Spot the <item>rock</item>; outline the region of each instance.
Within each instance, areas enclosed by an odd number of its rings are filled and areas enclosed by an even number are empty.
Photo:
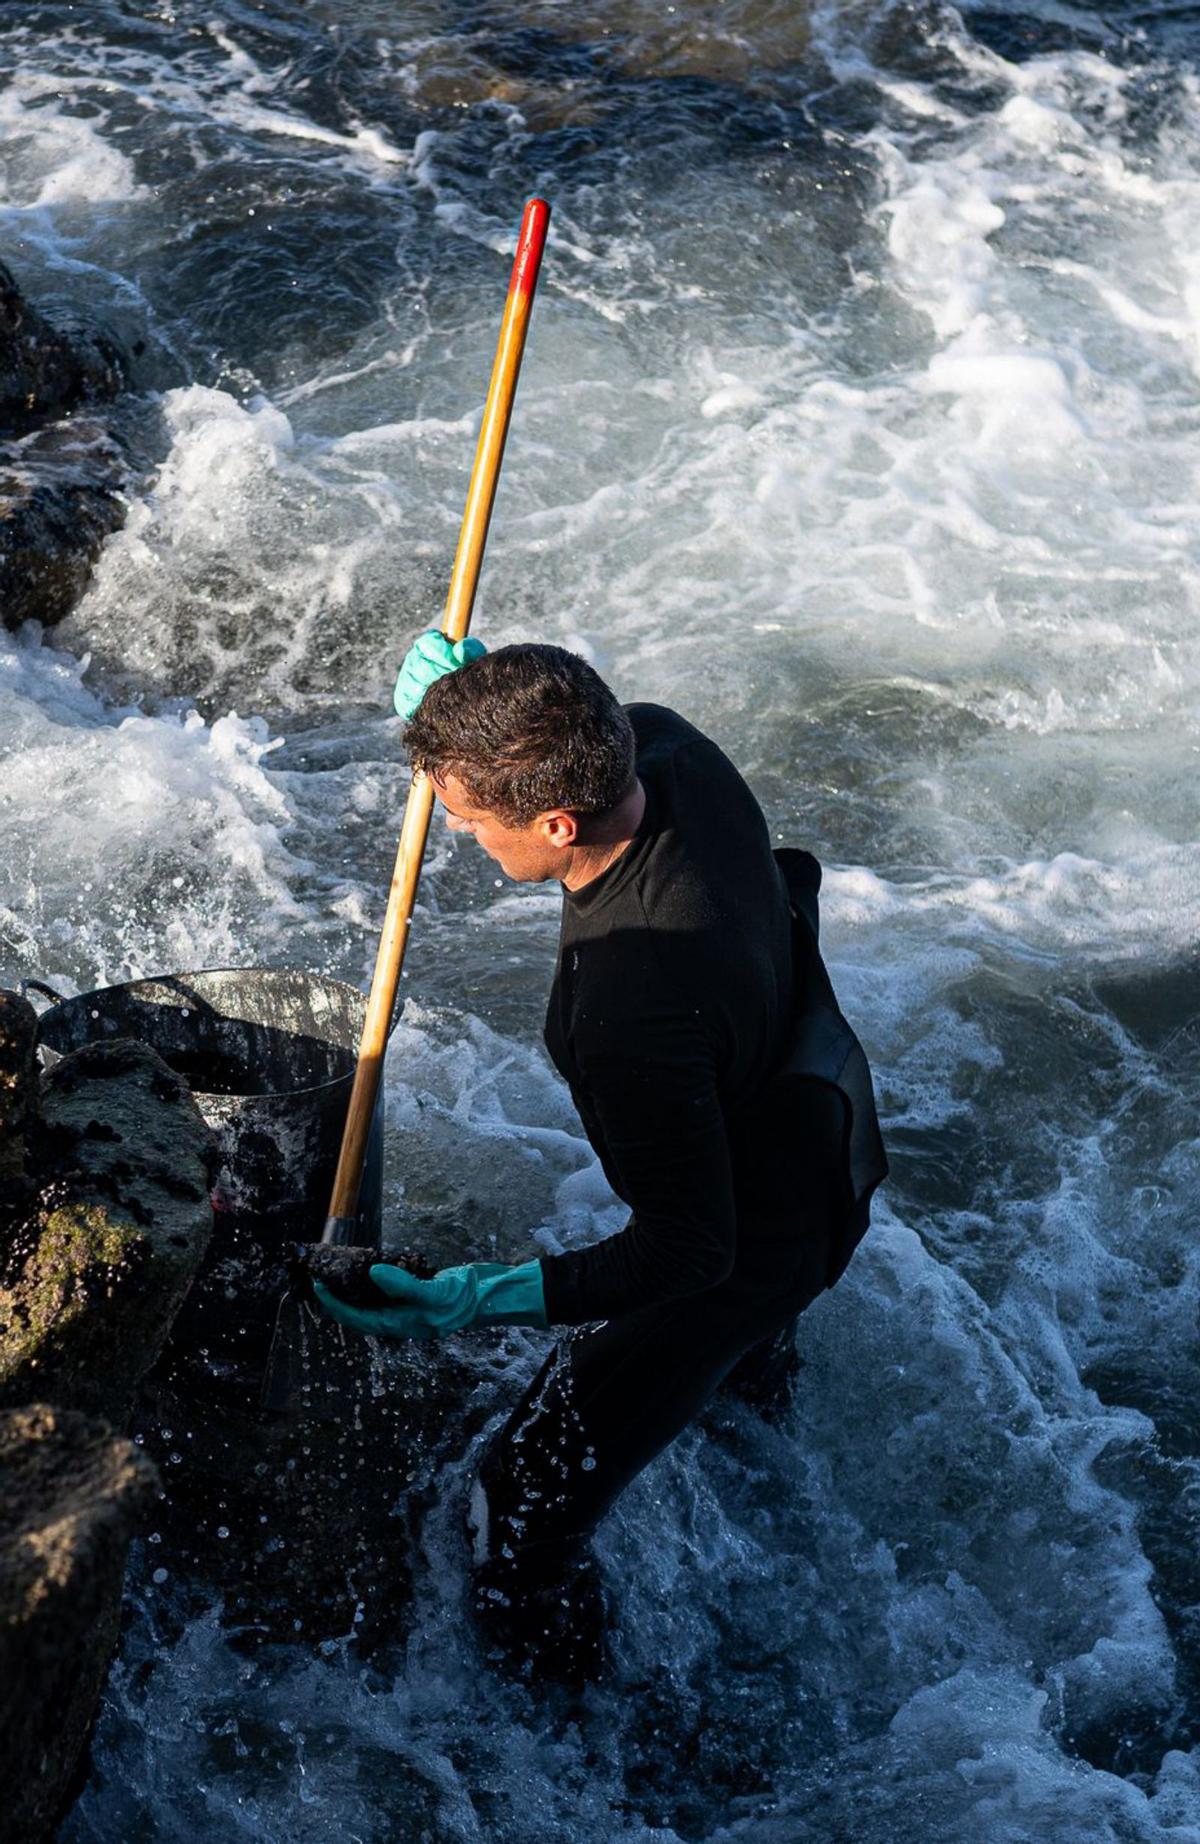
[[[128,472],[121,449],[95,407],[113,401],[127,386],[126,360],[114,342],[96,331],[57,329],[23,297],[10,271],[0,262],[0,622],[12,629],[30,617],[52,626],[69,613],[87,585],[104,538],[123,522],[125,508],[122,493]]]
[[[630,108],[635,86],[682,79],[727,86],[732,101],[737,90],[769,90],[773,72],[791,72],[807,52],[811,41],[810,8],[793,0],[743,0],[733,9],[722,0],[690,0],[688,7],[649,8],[616,0],[579,0],[568,9],[557,1],[523,9],[521,24],[490,30],[483,28],[455,41],[452,59],[446,56],[446,40],[432,35],[417,47],[408,73],[416,101],[435,110],[495,101],[517,108],[533,134],[600,124],[616,110]]]
[[[33,1189],[27,1169],[27,1142],[36,1088],[35,1045],[37,1022],[33,1008],[18,994],[0,989],[0,1236],[29,1205]]]
[[[128,1542],[157,1492],[157,1472],[133,1444],[78,1413],[39,1404],[0,1413],[0,1786],[0,1844],[38,1844],[52,1834],[82,1752],[117,1633],[122,1579]]]
[[[422,1513],[440,1490],[446,1463],[460,1460],[476,1429],[496,1410],[490,1381],[503,1367],[507,1333],[499,1329],[431,1342],[374,1340],[343,1332],[303,1297],[314,1275],[339,1290],[357,1292],[373,1260],[396,1262],[425,1277],[454,1260],[495,1254],[494,1225],[469,1209],[464,1216],[405,1224],[405,1241],[378,1249],[293,1244],[287,1252],[292,1292],[278,1322],[284,1335],[270,1374],[281,1387],[272,1413],[258,1407],[268,1363],[239,1292],[225,1292],[225,1317],[241,1341],[195,1338],[191,1313],[181,1317],[160,1363],[142,1387],[134,1425],[164,1474],[164,1500],[158,1512],[159,1558],[175,1578],[208,1585],[220,1598],[223,1622],[247,1646],[259,1639],[313,1642],[352,1635],[363,1655],[402,1640],[412,1626],[411,1563]],[[501,1258],[519,1261],[535,1251],[501,1246]]]
[[[5,626],[15,630],[24,620],[35,619],[50,627],[63,619],[83,595],[105,538],[122,524],[126,512],[122,488],[129,476],[119,449],[97,418],[80,414],[12,442],[0,442],[0,608]]]
[[[0,262],[0,434],[19,435],[86,403],[110,401],[126,386],[126,362],[115,342],[96,332],[70,334],[56,328],[23,297],[10,270]]]
[[[31,1214],[0,1250],[0,1407],[36,1397],[121,1419],[137,1384],[158,1356],[208,1243],[212,1218],[208,1189],[213,1140],[186,1087],[153,1050],[128,1039],[86,1046],[56,1064],[42,1088],[38,1199]]]
[[[361,1644],[392,1643],[412,1624],[411,1566],[415,1488],[436,1475],[435,1455],[462,1442],[462,1410],[476,1380],[455,1353],[421,1351],[378,1368],[366,1340],[355,1339],[334,1390],[326,1395],[320,1382],[288,1414],[265,1416],[256,1411],[259,1377],[232,1370],[202,1378],[195,1369],[159,1367],[140,1392],[135,1427],[163,1473],[165,1498],[156,1511],[156,1558],[176,1578],[205,1586],[220,1597],[223,1626],[245,1638],[312,1642],[353,1635]]]
[[[158,1514],[162,1561],[175,1577],[208,1584],[221,1598],[224,1624],[245,1634],[307,1642],[352,1634],[362,1643],[390,1642],[410,1625],[413,1487],[435,1475],[437,1454],[457,1451],[463,1436],[463,1412],[480,1379],[457,1341],[381,1345],[340,1329],[313,1305],[301,1308],[294,1294],[283,1317],[289,1387],[275,1412],[259,1409],[266,1359],[254,1346],[234,1359],[215,1358],[176,1334],[139,1394],[134,1426],[163,1471],[165,1492]],[[404,1250],[405,1259],[428,1273],[431,1265],[418,1251]],[[373,1251],[392,1259],[400,1250]]]
[[[35,1086],[32,1009],[12,993],[0,995],[0,1153],[7,1178],[24,1186],[25,1208],[10,1200],[0,1225],[0,1786],[0,1844],[34,1844],[51,1833],[76,1770],[117,1631],[125,1553],[132,1528],[159,1486],[155,1468],[135,1447],[78,1410],[124,1415],[136,1384],[158,1355],[206,1247],[212,1223],[208,1187],[213,1140],[184,1085],[152,1050],[126,1040],[86,1047],[58,1063],[38,1093]]]
[[[370,1268],[386,1258],[378,1247],[296,1243],[291,1250],[292,1285],[303,1287],[306,1282],[317,1279],[338,1298],[350,1305],[380,1306],[388,1304],[388,1296],[382,1293],[370,1279]],[[403,1267],[420,1279],[431,1279],[437,1271],[436,1264],[421,1250],[403,1247],[387,1250],[386,1261]]]

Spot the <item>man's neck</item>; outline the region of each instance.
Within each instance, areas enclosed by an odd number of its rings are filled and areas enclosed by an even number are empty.
[[[587,843],[572,847],[570,861],[561,881],[567,891],[578,892],[604,873],[626,851],[633,840],[645,812],[646,800],[645,790],[639,780],[627,797],[600,822],[596,822],[597,832]]]

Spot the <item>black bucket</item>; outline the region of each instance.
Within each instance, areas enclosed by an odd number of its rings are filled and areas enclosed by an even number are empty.
[[[220,1164],[214,1191],[214,1243],[204,1295],[224,1292],[226,1321],[240,1323],[242,1339],[270,1320],[281,1285],[286,1244],[319,1239],[326,1218],[366,1006],[364,994],[342,982],[296,969],[213,969],[140,980],[62,1000],[39,981],[28,984],[56,1000],[39,1020],[38,1041],[46,1065],[90,1042],[124,1036],[150,1044],[188,1083],[203,1116],[217,1134]],[[377,1247],[380,1239],[383,1129],[381,1085],[369,1140],[353,1241]]]

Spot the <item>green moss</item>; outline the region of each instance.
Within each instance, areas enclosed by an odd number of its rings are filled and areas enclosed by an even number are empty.
[[[129,1249],[141,1240],[138,1231],[128,1224],[114,1221],[105,1209],[95,1204],[75,1203],[60,1207],[48,1217],[35,1259],[39,1265],[47,1261],[79,1271],[94,1263],[110,1266],[119,1266]]]
[[[109,1269],[113,1280],[141,1239],[135,1227],[117,1222],[99,1205],[79,1202],[61,1206],[48,1214],[37,1244],[15,1286],[0,1293],[0,1379],[6,1379],[37,1356],[48,1340],[56,1338],[86,1311],[96,1292],[97,1270]]]

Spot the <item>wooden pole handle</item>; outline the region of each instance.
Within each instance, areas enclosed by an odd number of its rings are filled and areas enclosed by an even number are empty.
[[[427,776],[414,772],[406,804],[385,918],[370,991],[323,1242],[348,1241],[356,1214],[361,1178],[435,797]],[[450,641],[460,640],[468,633],[550,216],[549,204],[536,198],[526,203],[441,628]]]

